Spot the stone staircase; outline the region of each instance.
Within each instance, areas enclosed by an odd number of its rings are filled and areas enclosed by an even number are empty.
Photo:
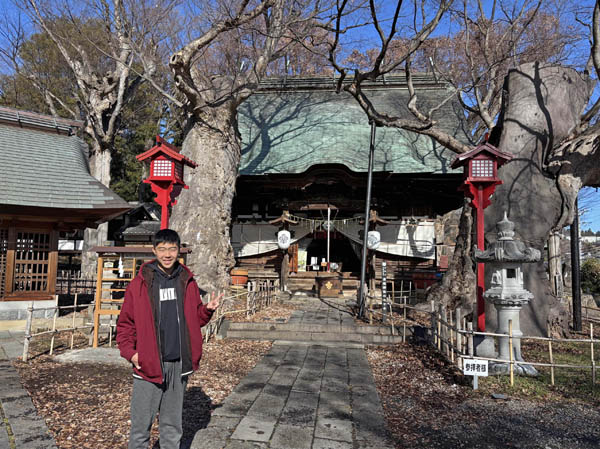
[[[220,335],[225,338],[254,340],[289,341],[319,343],[330,343],[385,344],[400,343],[403,337],[396,331],[394,336],[389,326],[366,325],[356,323],[350,311],[350,307],[342,300],[319,300],[315,298],[304,298],[301,304],[303,310],[294,311],[288,322],[261,322],[257,323],[225,321],[220,329]]]

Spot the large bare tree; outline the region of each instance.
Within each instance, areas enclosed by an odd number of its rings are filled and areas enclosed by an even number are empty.
[[[198,168],[188,173],[185,178],[191,189],[181,195],[178,205],[174,209],[171,225],[193,249],[187,261],[204,288],[222,288],[229,284],[229,271],[234,264],[229,232],[232,202],[241,154],[241,143],[237,125],[237,110],[240,104],[256,91],[260,82],[266,75],[288,69],[290,58],[298,60],[299,49],[320,46],[319,34],[327,36],[327,14],[332,12],[327,2],[302,0],[264,0],[255,2],[242,0],[231,2],[215,2],[212,8],[205,4],[203,11],[204,20],[198,22],[198,34],[170,57],[170,65],[178,91],[184,95],[184,101],[172,100],[185,109],[188,121],[182,152],[198,163]],[[356,10],[357,4],[351,3],[348,10]],[[307,52],[312,59],[318,52]]]
[[[28,58],[24,64],[23,51],[40,51],[39,45],[28,43],[25,27],[8,23],[3,29],[5,41],[11,43],[2,50],[3,59],[11,64],[14,71],[38,90],[51,113],[55,115],[61,114],[83,121],[83,130],[90,144],[90,170],[92,175],[105,185],[109,187],[111,160],[115,139],[120,129],[124,110],[142,82],[151,79],[156,83],[157,72],[160,71],[162,43],[179,28],[173,25],[177,2],[173,0],[143,1],[113,0],[82,0],[75,2],[56,0],[27,0],[18,4],[30,20],[38,34],[37,43],[45,42],[45,50],[58,53],[69,74],[59,87],[49,78],[43,64],[44,59]],[[104,244],[107,237],[107,223],[96,229],[86,229],[82,268],[87,276],[93,276],[95,259],[87,250],[91,246]]]
[[[499,172],[504,184],[497,189],[492,206],[486,209],[487,237],[493,238],[493,227],[505,210],[516,224],[518,236],[528,244],[542,249],[550,235],[572,221],[574,201],[581,186],[600,184],[599,125],[594,125],[600,104],[589,105],[592,85],[589,74],[560,65],[573,41],[573,28],[564,33],[554,11],[548,12],[550,3],[542,0],[475,2],[439,2],[438,12],[428,12],[425,1],[404,2],[399,0],[389,21],[383,21],[374,1],[370,1],[372,18],[380,43],[363,67],[349,67],[342,62],[335,41],[330,49],[330,62],[343,78],[351,77],[350,83],[338,86],[354,96],[368,116],[379,125],[396,127],[428,135],[459,154],[471,148],[470,143],[457,140],[439,127],[435,118],[436,106],[424,111],[412,83],[413,66],[426,67],[424,60],[433,66],[437,76],[456,86],[456,95],[446,101],[459,101],[465,112],[465,122],[470,127],[473,144],[487,132],[491,133],[490,142],[515,157]],[[525,311],[525,332],[544,332],[548,323],[565,330],[566,303],[552,292],[542,262],[526,270],[529,287],[537,297]],[[399,69],[404,71],[411,96],[407,106],[413,117],[408,118],[379,113],[361,89],[361,83]],[[462,234],[451,268],[442,286],[431,295],[445,302],[462,301],[471,304],[473,296],[473,280],[470,259],[471,243],[468,238],[470,228]],[[588,69],[593,68],[598,79],[599,55],[599,7],[596,1],[592,20],[590,28],[591,53]],[[443,17],[451,17],[461,30],[445,38],[426,39]],[[409,12],[413,22],[399,33],[403,7]],[[452,48],[453,60],[443,54]],[[462,220],[463,226],[471,226],[471,220]],[[437,61],[428,57],[440,56]],[[490,309],[488,317],[495,316]]]

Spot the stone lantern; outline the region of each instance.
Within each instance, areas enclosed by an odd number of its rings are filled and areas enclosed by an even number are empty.
[[[474,249],[475,261],[485,263],[492,270],[491,287],[483,293],[483,298],[494,305],[497,311],[497,327],[495,333],[502,334],[509,334],[509,320],[512,320],[513,347],[514,351],[513,360],[517,362],[523,360],[521,353],[521,335],[519,315],[522,307],[533,298],[533,294],[524,288],[522,264],[539,261],[541,255],[540,251],[534,248],[526,247],[524,243],[514,239],[514,223],[509,221],[505,213],[503,219],[497,223],[497,241],[493,243],[484,251]],[[499,350],[498,359],[510,361],[509,337],[499,337]],[[489,370],[490,374],[508,374],[510,369],[509,363],[499,362],[491,362]],[[514,372],[523,375],[536,376],[538,373],[533,366],[515,363]]]

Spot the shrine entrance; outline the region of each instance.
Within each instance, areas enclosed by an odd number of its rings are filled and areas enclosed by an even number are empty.
[[[330,271],[335,271],[349,273],[354,276],[360,274],[360,260],[350,240],[341,233],[333,230],[330,234],[330,262],[331,264]],[[307,271],[311,271],[315,264],[311,263],[316,259],[319,271],[324,271],[327,269],[321,265],[323,261],[327,261],[327,231],[316,231],[306,237],[312,239],[308,245],[306,250],[307,254]]]

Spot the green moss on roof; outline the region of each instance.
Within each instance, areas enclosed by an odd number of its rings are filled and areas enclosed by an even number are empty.
[[[312,90],[265,91],[254,94],[240,106],[238,114],[239,127],[243,144],[240,174],[251,175],[301,173],[318,164],[342,164],[356,172],[366,172],[368,167],[368,153],[370,137],[370,127],[366,116],[354,98],[343,92],[338,94],[331,90]],[[450,165],[456,154],[427,137],[407,131],[391,128],[377,128],[374,171],[408,174],[413,173],[454,173]],[[404,87],[380,87],[367,90],[367,95],[379,110],[406,117],[412,116],[406,107],[409,92]],[[440,127],[463,142],[469,141],[461,128],[462,120],[453,103],[449,100],[434,116]],[[451,91],[444,87],[419,88],[420,103],[424,108],[438,104],[450,95]]]

